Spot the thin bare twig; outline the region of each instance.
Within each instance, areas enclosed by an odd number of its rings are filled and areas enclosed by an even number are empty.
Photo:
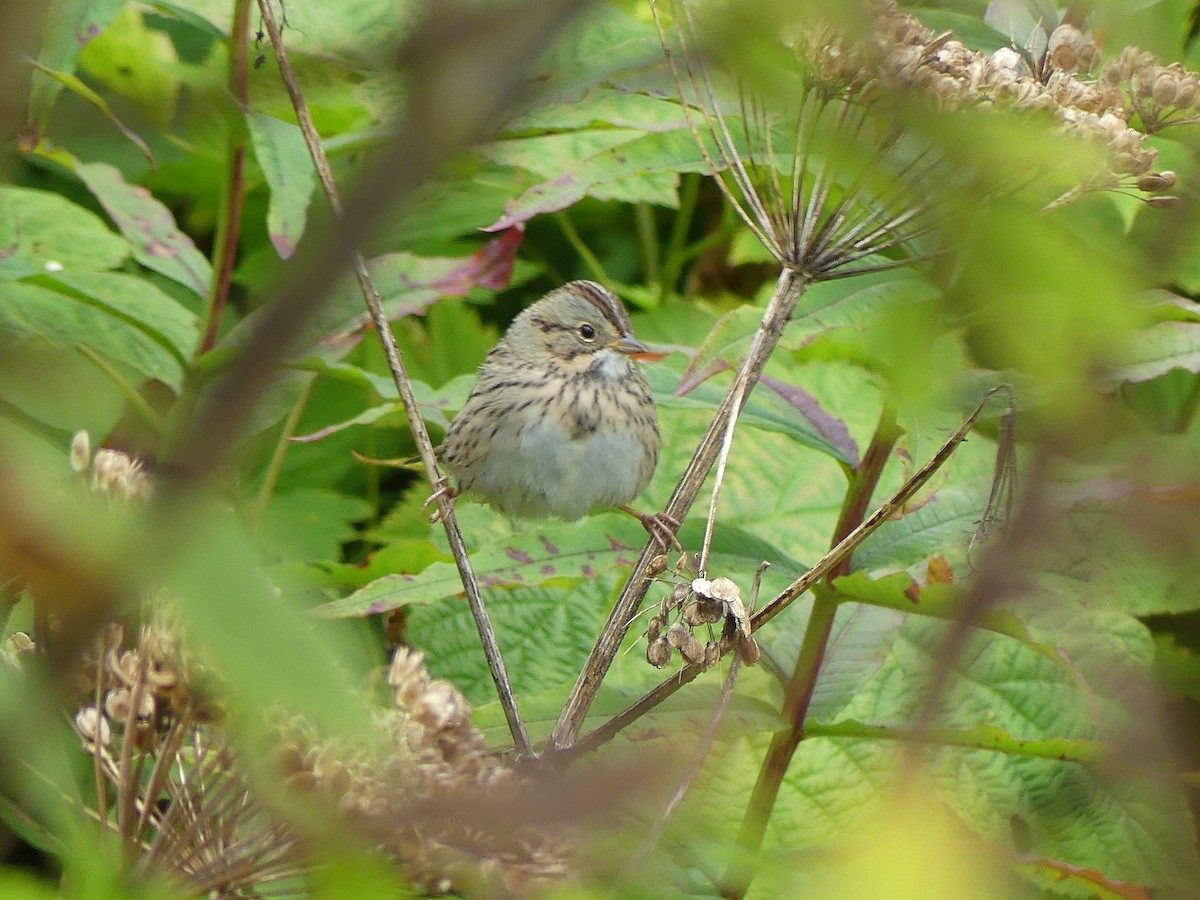
[[[511,686],[490,619],[483,602],[463,538],[455,517],[451,498],[441,489],[445,483],[434,449],[379,295],[360,252],[352,253],[353,270],[384,350],[388,365],[405,410],[414,439],[428,478],[434,490],[439,513],[460,575],[488,666],[516,748],[522,756],[533,756],[532,746],[516,705]],[[287,90],[327,199],[336,216],[344,217],[345,209],[322,146],[283,44],[282,36],[270,0],[257,1]]]

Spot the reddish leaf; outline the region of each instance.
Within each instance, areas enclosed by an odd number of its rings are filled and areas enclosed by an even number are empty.
[[[859,453],[857,445],[844,422],[839,418],[825,411],[813,396],[799,387],[776,380],[764,375],[760,381],[774,391],[796,410],[824,437],[832,444],[840,449],[857,466],[859,459]]]
[[[524,225],[516,225],[507,229],[463,261],[461,265],[431,283],[431,287],[441,291],[448,296],[460,296],[476,285],[495,291],[503,290],[510,283],[515,256],[524,236]]]

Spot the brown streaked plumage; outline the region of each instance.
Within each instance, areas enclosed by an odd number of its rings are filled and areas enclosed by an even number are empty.
[[[633,358],[648,351],[632,334],[629,316],[618,298],[597,283],[577,280],[555,290],[522,312],[486,358],[468,400],[451,425],[440,451],[447,468],[457,481],[458,492],[474,496],[508,514],[521,517],[556,516],[573,521],[597,509],[626,507],[647,485],[657,464],[660,438],[652,391]],[[635,513],[653,533],[663,520]]]

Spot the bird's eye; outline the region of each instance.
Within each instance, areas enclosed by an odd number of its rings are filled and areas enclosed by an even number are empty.
[[[590,342],[594,340],[596,336],[596,333],[594,327],[588,323],[583,323],[578,326],[578,334],[586,341]]]

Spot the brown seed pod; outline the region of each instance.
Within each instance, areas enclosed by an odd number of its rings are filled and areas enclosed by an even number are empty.
[[[758,663],[761,657],[761,650],[754,637],[750,637],[737,640],[737,650],[744,665],[752,666]]]
[[[1176,174],[1172,171],[1167,170],[1162,172],[1151,172],[1138,177],[1137,186],[1139,190],[1149,193],[1157,193],[1175,186],[1177,179]]]
[[[646,661],[656,668],[663,668],[670,662],[671,654],[671,648],[665,637],[661,637],[648,643],[646,650]]]
[[[686,662],[692,665],[703,666],[705,662],[705,648],[699,641],[682,623],[676,622],[668,630],[666,637],[669,644],[680,652]]]

